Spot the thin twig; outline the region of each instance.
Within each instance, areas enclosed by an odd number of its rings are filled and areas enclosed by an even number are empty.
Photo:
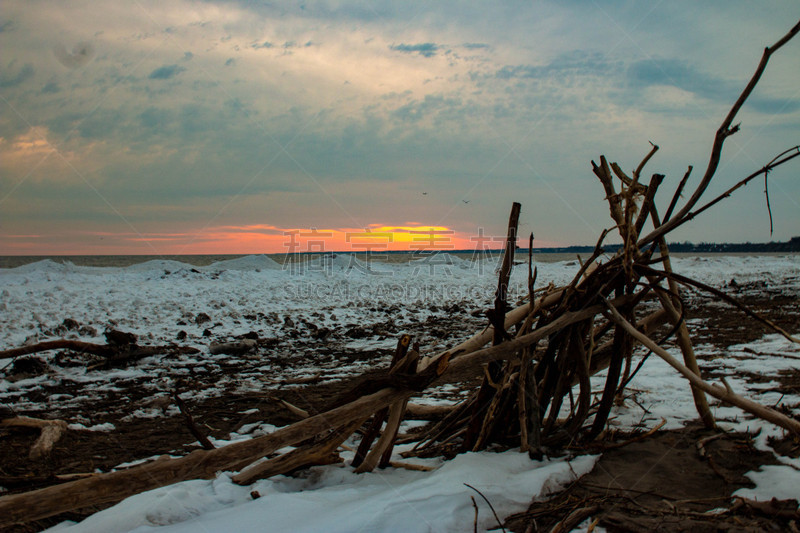
[[[484,494],[470,484],[464,483],[464,485],[478,493],[489,506],[499,526],[504,533],[507,533],[504,527],[495,510],[490,501],[486,498]]]

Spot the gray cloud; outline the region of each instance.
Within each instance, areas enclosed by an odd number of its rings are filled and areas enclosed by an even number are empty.
[[[393,111],[392,116],[404,122],[416,122],[426,118],[439,119],[454,119],[461,118],[464,108],[460,99],[453,97],[447,97],[441,94],[436,94],[432,95],[427,95],[421,100],[415,100],[400,107]]]
[[[94,57],[95,53],[94,45],[90,42],[78,42],[70,52],[62,45],[58,45],[53,48],[53,52],[57,60],[66,67],[72,69],[80,67],[88,63]]]
[[[706,98],[730,96],[736,90],[735,86],[720,79],[699,71],[684,60],[676,59],[652,59],[635,62],[627,70],[628,81],[632,86],[643,87],[655,85],[673,86],[689,92],[695,93]]]
[[[425,57],[430,57],[435,56],[440,47],[438,44],[427,42],[429,43],[391,45],[389,49],[396,51],[407,53],[417,53]]]
[[[186,68],[173,63],[172,65],[166,65],[158,68],[154,70],[149,74],[148,78],[153,79],[164,80],[172,78],[182,72],[186,70]]]
[[[12,60],[5,69],[0,70],[0,88],[10,88],[15,87],[23,83],[32,77],[33,77],[35,71],[32,64],[26,63],[19,67],[16,65],[16,61]]]
[[[610,74],[619,67],[621,63],[609,61],[603,53],[580,50],[575,50],[559,55],[549,63],[542,65],[505,65],[494,74],[498,79],[507,80],[518,78],[523,79],[543,79],[555,76],[573,75],[586,76],[590,75],[597,76]]]
[[[652,59],[633,63],[627,70],[627,77],[629,85],[634,88],[654,86],[672,86],[706,99],[733,103],[744,87],[742,80],[732,81],[715,77],[699,70],[687,62],[679,59]],[[800,109],[800,99],[776,98],[757,94],[748,99],[747,106],[759,112],[769,114],[788,114]]]
[[[45,94],[54,94],[62,91],[60,87],[57,83],[53,82],[49,82],[43,87],[41,92]]]
[[[169,232],[169,220],[207,217],[230,204],[228,222],[290,224],[313,217],[327,225],[408,220],[450,224],[465,210],[458,197],[473,188],[482,192],[461,219],[474,224],[501,221],[511,200],[521,199],[539,236],[593,244],[596,229],[609,223],[599,189],[587,164],[603,152],[626,168],[634,167],[649,138],[663,147],[649,169],[680,178],[687,164],[701,164],[718,115],[746,82],[718,77],[737,75],[743,51],[752,50],[752,37],[734,32],[735,27],[754,29],[748,8],[717,27],[697,23],[711,10],[680,2],[660,4],[647,19],[644,12],[618,3],[605,8],[610,18],[629,31],[627,40],[597,22],[595,4],[591,16],[567,3],[541,2],[536,7],[468,5],[462,8],[447,0],[414,10],[402,2],[315,0],[299,5],[242,1],[231,8],[231,18],[194,25],[195,13],[169,30],[173,46],[161,46],[163,33],[143,34],[136,13],[103,36],[103,49],[78,72],[66,71],[53,61],[50,45],[16,31],[0,32],[3,56],[17,60],[0,70],[3,95],[30,123],[8,113],[0,115],[1,148],[10,149],[16,136],[30,136],[31,124],[54,144],[69,149],[74,167],[103,186],[98,189],[127,219],[161,224]],[[770,120],[753,112],[747,119],[760,135],[743,140],[738,170],[763,160],[772,147],[797,136],[800,104],[793,96],[797,73],[785,68],[774,85],[767,77],[747,105],[756,112],[782,115]],[[44,170],[12,192],[15,204],[39,206],[57,229],[61,205],[69,203],[67,216],[113,225],[113,214],[76,179],[50,188]],[[51,7],[72,24],[62,35],[76,40],[95,31],[73,9]],[[53,14],[29,9],[21,0],[16,1],[15,28],[36,27]],[[779,35],[789,6],[781,14],[759,13],[759,39]],[[708,100],[701,111],[675,91],[642,89],[660,86],[678,87]],[[12,172],[2,172],[3,183],[18,183],[30,168],[21,164]],[[783,206],[784,226],[797,226],[796,208]],[[422,187],[429,192],[424,204],[401,196]],[[785,178],[781,186],[796,197],[797,185]],[[735,238],[758,240],[749,227]],[[702,43],[717,40],[715,56]],[[119,5],[103,16],[115,16],[126,9]],[[36,209],[19,216],[34,220]],[[656,62],[639,61],[660,53]],[[165,7],[165,20],[177,8]]]

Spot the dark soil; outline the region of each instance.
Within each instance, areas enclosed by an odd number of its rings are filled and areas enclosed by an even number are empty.
[[[596,506],[600,525],[612,531],[664,531],[771,530],[789,527],[787,523],[741,510],[714,516],[701,514],[710,509],[731,507],[730,493],[749,484],[743,473],[776,462],[772,455],[754,450],[747,435],[725,435],[705,445],[711,460],[699,456],[697,442],[714,434],[694,426],[677,431],[659,432],[643,440],[605,451],[594,470],[550,501],[534,503],[527,512],[508,519],[508,527],[518,532],[548,530],[578,508]],[[148,402],[153,392],[135,381],[117,382],[98,402],[72,411],[61,407],[49,412],[12,412],[0,405],[0,418],[16,416],[75,419],[83,415],[94,424],[110,422],[117,428],[111,432],[69,430],[46,459],[30,461],[27,454],[39,433],[34,429],[0,428],[0,485],[10,492],[22,492],[58,483],[57,475],[108,471],[123,463],[163,455],[184,455],[198,447],[182,416],[170,407],[168,395],[162,417],[120,419],[135,406]],[[245,424],[262,421],[281,426],[297,419],[272,398],[276,396],[314,414],[329,409],[333,400],[353,387],[352,378],[339,381],[281,388],[260,393],[224,389],[222,396],[185,401],[198,426],[212,437],[224,439]],[[689,296],[691,331],[695,342],[722,347],[756,340],[769,330],[709,297]],[[800,312],[795,294],[771,293],[765,289],[737,287],[739,297],[749,306],[792,332],[800,331]],[[78,520],[98,510],[90,508],[17,527],[15,531],[38,531],[66,519]],[[464,317],[455,314],[450,320],[436,323],[442,338],[461,339],[464,331]],[[774,377],[781,392],[797,394],[800,389],[800,369]],[[386,350],[323,354],[328,357],[369,361],[386,357]],[[773,444],[777,452],[796,457],[800,452],[798,441],[787,439]],[[80,385],[64,381],[59,387],[42,390],[40,395],[73,394]],[[208,382],[214,376],[190,375],[178,386],[183,391],[193,390],[193,380]],[[244,369],[234,364],[220,368],[233,376]],[[377,374],[386,371],[376,365],[368,373]],[[314,339],[314,348],[325,351],[318,339]],[[38,362],[31,361],[29,369],[35,373]],[[616,435],[618,442],[625,442],[628,436]],[[798,413],[797,406],[787,406]]]
[[[681,430],[661,432],[644,440],[604,452],[592,471],[559,495],[547,501],[532,504],[528,511],[509,518],[506,525],[515,532],[548,531],[581,509],[592,509],[591,517],[609,531],[686,531],[699,532],[736,531],[784,531],[789,527],[787,522],[741,510],[719,514],[704,514],[711,509],[731,509],[731,493],[740,488],[753,486],[743,474],[764,465],[778,463],[773,454],[755,450],[748,435],[730,434],[719,435],[698,426],[691,426]],[[714,438],[702,446],[707,457],[702,457],[697,444],[708,438]],[[568,531],[579,524],[572,523]]]

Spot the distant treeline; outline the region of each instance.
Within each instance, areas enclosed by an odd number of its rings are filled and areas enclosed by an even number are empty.
[[[702,243],[676,242],[668,243],[670,251],[678,253],[753,253],[776,252],[800,252],[800,237],[793,237],[789,241],[783,242],[753,243],[749,242],[741,243]],[[572,246],[557,248],[534,248],[534,253],[590,253],[594,250],[594,246]],[[614,252],[619,249],[621,245],[608,245],[603,247],[608,252]]]

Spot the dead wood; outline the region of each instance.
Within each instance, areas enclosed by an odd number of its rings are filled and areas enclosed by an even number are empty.
[[[215,447],[210,441],[207,436],[196,424],[184,401],[180,397],[179,393],[176,389],[173,393],[173,399],[178,407],[185,420],[187,427],[200,444],[203,449],[208,450],[216,449]]]
[[[62,420],[47,420],[21,416],[2,420],[0,425],[7,427],[22,427],[35,428],[40,430],[40,437],[35,441],[30,450],[29,455],[29,460],[37,460],[49,455],[53,447],[67,430],[67,423]]]
[[[47,341],[17,348],[0,351],[0,359],[7,359],[40,352],[54,350],[70,350],[76,353],[94,355],[105,359],[99,362],[90,359],[87,366],[90,370],[134,361],[148,356],[162,354],[192,354],[199,353],[198,349],[191,347],[183,347],[171,345],[163,346],[146,346],[109,344],[103,345],[68,339],[58,339],[60,340]]]
[[[690,381],[694,385],[703,391],[724,402],[729,403],[761,419],[768,421],[793,433],[800,437],[800,422],[793,419],[769,407],[763,406],[753,401],[735,394],[729,386],[722,387],[708,384],[697,375],[670,355],[667,351],[656,344],[648,337],[640,332],[618,312],[614,305],[609,303],[608,308],[611,319],[654,353],[663,359]]]
[[[571,531],[579,524],[592,515],[596,513],[600,510],[600,506],[596,505],[591,505],[584,507],[580,507],[574,510],[562,520],[555,525],[550,531],[550,533],[565,533]]]
[[[240,339],[242,340],[222,343],[211,343],[209,346],[209,352],[213,355],[219,354],[238,355],[253,351],[257,348],[258,342],[254,339]]]
[[[282,399],[272,396],[268,396],[267,399],[274,401],[280,404],[299,419],[304,419],[309,418],[310,414],[305,410],[298,407]]]
[[[315,438],[313,443],[302,446],[284,454],[252,465],[233,477],[233,482],[242,485],[248,485],[258,480],[280,474],[285,474],[297,469],[313,465],[321,465],[342,462],[335,450],[364,422],[366,417],[355,419],[342,427],[319,435]]]
[[[116,471],[24,493],[0,497],[0,528],[44,518],[73,510],[96,505],[115,503],[131,495],[189,479],[212,479],[218,471],[237,470],[283,447],[293,445],[335,428],[366,417],[397,400],[406,398],[412,394],[411,390],[385,389],[345,405],[277,430],[273,433],[212,450],[197,450],[184,457],[176,459],[166,458],[124,470]]]
[[[384,422],[389,415],[389,409],[385,408],[375,413],[369,426],[362,437],[361,441],[352,461],[351,465],[355,468],[359,468],[366,458],[368,453]],[[394,374],[404,370],[408,361],[404,360],[410,347],[411,339],[410,335],[402,335],[398,341],[390,366],[389,375]],[[374,468],[375,464],[369,466],[369,472]],[[416,361],[418,355],[413,359]]]
[[[671,231],[681,223],[684,218],[698,202],[710,183],[718,167],[721,157],[724,141],[739,130],[739,125],[732,126],[734,120],[739,111],[756,86],[765,70],[771,56],[800,32],[800,20],[788,32],[770,47],[765,48],[760,61],[750,80],[731,108],[715,134],[714,141],[706,170],[700,182],[690,198],[686,203],[670,220],[665,222],[663,226],[655,229],[637,242],[640,248]]]
[[[737,511],[743,508],[750,510],[769,517],[793,520],[800,520],[800,507],[797,499],[783,500],[779,500],[775,498],[762,502],[740,497],[736,497],[736,502],[730,511]]]
[[[453,411],[454,407],[451,405],[432,405],[413,403],[408,403],[406,409],[406,418],[422,420],[438,420]]]
[[[499,381],[503,374],[507,375],[498,362],[489,362],[479,391],[473,405],[472,416],[463,439],[462,447],[464,451],[479,451],[487,437],[487,433],[493,426],[494,413],[500,400],[500,393],[493,384]],[[507,235],[503,259],[498,278],[498,286],[496,291],[493,310],[489,314],[490,323],[493,327],[492,344],[496,346],[501,344],[509,336],[504,327],[507,303],[507,293],[517,240],[517,234],[521,204],[513,202],[507,229]]]

